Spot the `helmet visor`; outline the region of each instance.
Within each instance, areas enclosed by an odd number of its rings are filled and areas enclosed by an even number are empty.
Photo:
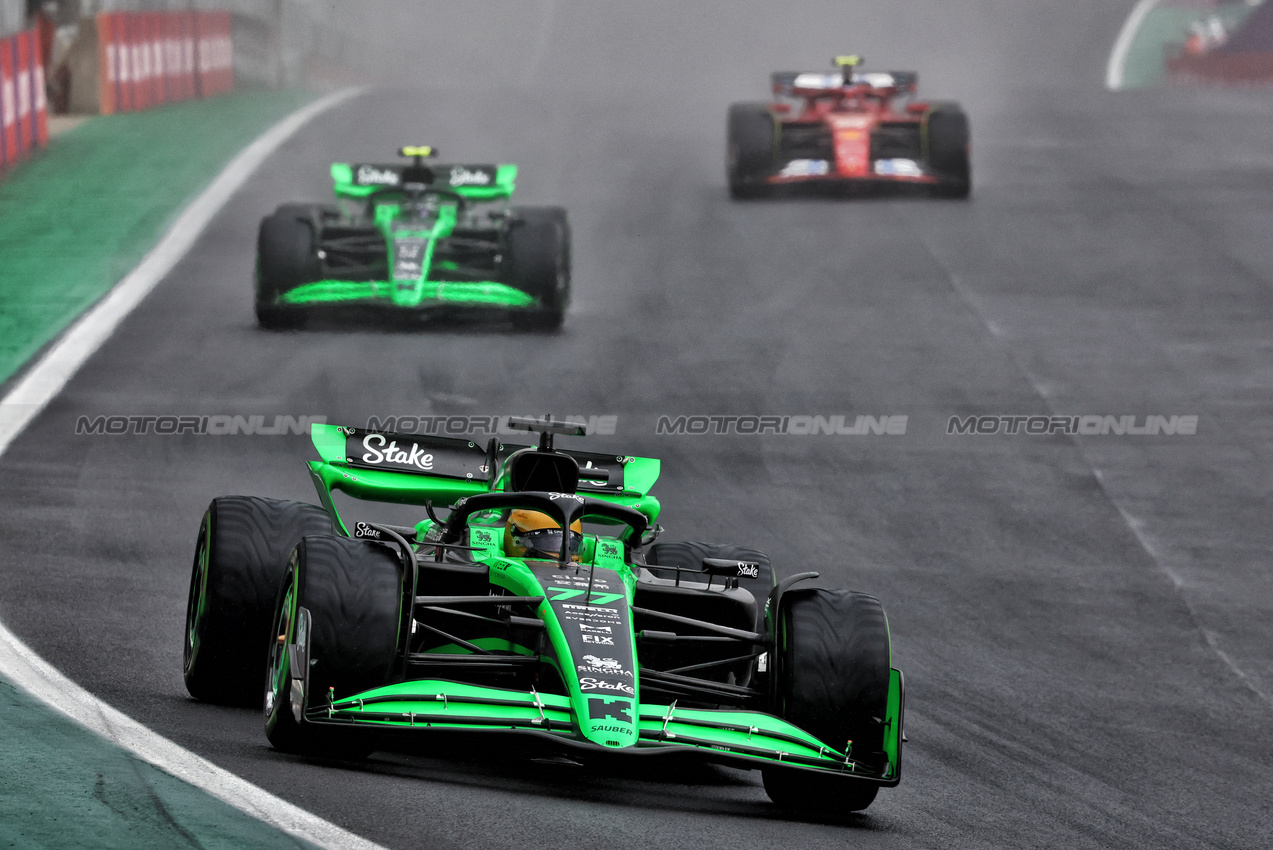
[[[513,537],[515,543],[528,554],[536,553],[556,557],[560,557],[562,542],[562,531],[558,528],[547,528],[515,533]],[[570,531],[568,540],[569,552],[572,556],[577,554],[581,545],[583,537],[580,532]]]

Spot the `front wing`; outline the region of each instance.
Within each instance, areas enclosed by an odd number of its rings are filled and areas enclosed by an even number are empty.
[[[325,280],[301,285],[280,295],[277,303],[286,305],[333,306],[358,305],[408,310],[433,308],[443,306],[485,308],[528,309],[540,306],[538,300],[529,294],[507,284],[493,281],[359,281]]]
[[[404,732],[432,730],[503,732],[548,738],[563,748],[610,754],[689,754],[711,761],[749,769],[779,765],[834,773],[891,787],[899,784],[904,692],[902,674],[894,668],[891,672],[885,747],[886,761],[881,769],[854,760],[851,744],[847,753],[833,748],[785,720],[763,712],[681,708],[675,705],[639,703],[637,719],[638,734],[635,746],[616,750],[593,743],[580,736],[571,700],[567,696],[480,686],[443,680],[421,680],[386,686],[305,709],[304,722],[321,726]],[[630,722],[633,718],[615,717],[616,721]]]

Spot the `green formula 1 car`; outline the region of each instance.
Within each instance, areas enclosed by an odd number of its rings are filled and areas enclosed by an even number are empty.
[[[316,312],[339,314],[376,309],[405,313],[483,311],[509,314],[515,323],[534,330],[559,328],[570,299],[570,231],[566,211],[558,207],[514,207],[509,204],[517,174],[517,165],[437,164],[424,161],[437,153],[431,147],[407,147],[399,152],[412,161],[400,164],[334,164],[331,169],[337,205],[285,204],[261,221],[258,236],[255,301],[257,321],[266,328],[295,328]]]
[[[259,705],[264,691],[266,736],[277,750],[352,758],[438,732],[503,734],[542,743],[579,761],[603,757],[681,755],[761,771],[768,795],[779,805],[830,813],[862,810],[900,779],[904,695],[902,674],[891,666],[890,635],[880,602],[867,594],[804,586],[812,571],[777,580],[768,557],[754,549],[698,543],[656,543],[660,503],[648,493],[660,473],[659,460],[553,448],[554,434],[583,435],[583,426],[546,419],[510,419],[512,427],[541,433],[536,448],[314,424],[312,437],[321,459],[308,464],[321,506],[241,496],[214,499],[198,532],[187,614],[184,671],[189,693],[202,700]],[[341,519],[333,502],[334,490],[358,499],[420,506],[426,517],[413,527]]]

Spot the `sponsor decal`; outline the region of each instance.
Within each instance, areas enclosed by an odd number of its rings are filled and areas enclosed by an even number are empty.
[[[583,656],[584,664],[577,665],[577,672],[601,676],[634,678],[632,673],[624,668],[621,662],[615,659],[607,657],[600,657],[588,654]]]
[[[427,240],[419,237],[399,237],[394,239],[394,266],[393,275],[395,280],[400,281],[406,280],[411,281],[418,280],[422,275]],[[404,285],[400,283],[398,288],[402,289]]]
[[[581,636],[584,643],[606,646],[614,646],[614,639],[610,636],[591,634],[582,634]]]
[[[594,732],[606,732],[624,734],[630,733],[631,729],[629,726],[618,726],[610,724],[593,724],[592,728]]]
[[[830,164],[827,160],[797,159],[789,162],[779,173],[778,177],[798,177],[821,176],[827,175],[830,171]]]
[[[472,532],[472,540],[475,545],[491,545],[494,539],[492,534],[488,531],[475,529]]]
[[[877,160],[874,165],[875,173],[884,176],[918,177],[923,176],[923,169],[914,160],[897,158]]]
[[[574,494],[572,494],[553,492],[548,493],[550,499],[554,501],[565,500],[573,500],[581,504],[584,502],[584,498]]]
[[[578,623],[579,629],[582,632],[597,634],[611,634],[612,630],[611,626],[605,626],[593,625],[585,623]]]
[[[613,658],[605,657],[600,657],[588,654],[584,656],[583,659],[586,665],[591,667],[603,669],[613,672],[620,673],[624,672],[621,663]]]
[[[793,81],[793,88],[812,89],[832,89],[842,87],[844,82],[843,75],[838,74],[813,72],[799,73]]]
[[[381,531],[362,521],[358,521],[355,526],[354,535],[355,538],[367,538],[377,540],[382,540],[382,535]]]
[[[419,444],[412,442],[409,449],[398,447],[396,440],[388,441],[383,434],[369,434],[362,440],[365,451],[361,458],[362,462],[371,465],[391,464],[411,466],[427,472],[433,469],[433,454],[424,452]]]
[[[493,179],[493,175],[489,169],[476,167],[472,169],[461,165],[456,165],[451,168],[450,175],[450,186],[455,187],[470,185],[483,186],[490,185]]]
[[[398,186],[401,181],[401,175],[393,169],[383,168],[372,165],[360,165],[355,174],[355,182],[360,185]]]
[[[601,548],[602,554],[609,557],[617,557],[619,553],[617,546],[610,543],[602,543]]]
[[[625,683],[600,680],[593,677],[582,677],[579,681],[581,690],[586,692],[597,690],[618,692],[623,693],[629,696],[634,696],[634,687]]]
[[[588,698],[589,720],[611,720],[630,724],[633,719],[631,715],[632,709],[631,705],[627,700],[598,697]]]
[[[759,577],[759,563],[752,563],[741,562],[738,564],[737,575],[741,578],[746,578],[755,579]]]
[[[603,607],[596,605],[581,605],[568,603],[564,603],[562,607],[570,611],[572,610],[581,613],[591,613],[609,619],[605,615],[612,615],[617,616],[620,610],[616,608]]]

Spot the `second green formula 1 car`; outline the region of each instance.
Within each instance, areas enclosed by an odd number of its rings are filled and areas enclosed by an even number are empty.
[[[399,153],[411,161],[397,164],[336,163],[331,168],[337,205],[286,203],[260,223],[257,251],[255,305],[258,322],[266,328],[296,328],[317,313],[333,316],[379,310],[398,314],[485,313],[506,314],[521,328],[550,330],[561,326],[570,297],[571,273],[570,228],[565,210],[558,207],[519,207],[509,205],[518,171],[516,164],[438,164],[425,161],[437,155],[431,147],[406,147]]]
[[[554,435],[583,435],[583,426],[546,419],[512,419],[512,428],[541,433],[535,447],[314,424],[312,438],[321,459],[308,463],[321,506],[246,496],[213,499],[199,530],[189,597],[184,658],[186,687],[201,700],[264,706],[268,740],[283,752],[352,758],[445,735],[542,745],[576,760],[669,758],[669,777],[678,757],[758,770],[774,803],[824,816],[862,810],[900,779],[904,698],[902,674],[892,666],[889,627],[879,600],[864,593],[807,586],[816,572],[797,572],[779,580],[766,554],[736,545],[656,541],[661,503],[649,492],[661,472],[658,459],[555,448]],[[337,492],[356,499],[420,506],[427,516],[411,527],[342,517],[333,498]]]

